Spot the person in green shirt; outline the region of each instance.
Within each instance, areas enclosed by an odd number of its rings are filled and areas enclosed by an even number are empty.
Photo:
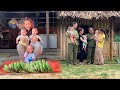
[[[89,63],[93,64],[94,62],[94,57],[96,44],[94,38],[94,31],[92,27],[89,28],[89,33],[87,35],[87,43],[88,41],[87,48],[87,64],[91,64]]]
[[[77,30],[75,29],[78,27],[78,23],[77,22],[73,22],[71,27],[72,27],[71,33],[72,32],[74,35],[74,39],[75,37],[76,41],[77,42],[73,43],[70,38],[70,33],[66,32],[67,39],[68,49],[68,54],[67,65],[70,66],[73,64],[73,65],[77,65],[77,59],[78,45],[78,41],[79,35]]]

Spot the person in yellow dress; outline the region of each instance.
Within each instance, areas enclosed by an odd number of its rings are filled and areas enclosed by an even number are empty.
[[[99,32],[98,37],[96,39],[96,43],[97,41],[96,45],[95,56],[95,62],[96,60],[95,64],[100,65],[104,65],[104,60],[103,53],[103,49],[105,40],[105,36],[104,31],[105,33],[104,29],[100,29]]]

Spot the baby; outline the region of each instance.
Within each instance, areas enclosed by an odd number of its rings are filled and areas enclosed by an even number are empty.
[[[87,35],[84,35],[82,36],[84,41],[83,44],[83,48],[86,52],[87,42]],[[86,43],[85,44],[85,42],[86,42]]]
[[[29,42],[29,37],[27,35],[26,29],[22,28],[20,33],[22,34],[20,35],[16,38],[16,44],[18,44],[18,43],[26,47],[27,47],[27,46]],[[19,40],[20,40],[20,41],[19,42]]]
[[[42,54],[43,48],[41,44],[40,43],[40,42],[43,43],[43,42],[40,36],[36,34],[38,34],[38,32],[37,28],[33,28],[32,31],[32,35],[30,35],[30,39],[31,41],[30,45],[32,45],[34,47],[40,47],[38,46],[42,47],[40,49],[40,54]],[[39,43],[38,38],[40,41]]]
[[[35,60],[35,56],[33,52],[34,50],[33,46],[32,45],[28,45],[27,48],[26,52],[24,54],[24,62],[26,63],[31,62]]]
[[[73,30],[71,26],[69,26],[67,30],[67,33],[70,34],[70,38],[71,42],[76,44],[76,39],[74,33],[71,31]]]
[[[95,31],[94,40],[96,41],[96,45],[98,43],[97,38],[98,38],[99,30],[97,30]]]

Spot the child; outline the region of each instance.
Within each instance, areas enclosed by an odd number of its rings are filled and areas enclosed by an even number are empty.
[[[16,44],[18,44],[18,43],[26,47],[27,47],[27,46],[29,42],[29,37],[25,34],[27,34],[26,29],[22,28],[21,31],[21,35],[19,35],[16,39]],[[20,41],[19,42],[19,40],[20,40]]]
[[[87,42],[87,35],[83,35],[83,39],[86,43],[83,42],[83,48],[86,52]]]
[[[36,34],[38,34],[38,32],[37,28],[33,28],[32,31],[32,35],[30,35],[30,37],[31,43],[29,43],[35,47],[39,47],[40,46],[40,56],[42,54],[43,48],[41,44],[40,43],[40,42],[43,43],[43,42],[40,36]],[[38,38],[40,41],[39,43]]]
[[[70,39],[72,43],[76,43],[76,38],[73,36],[75,36],[73,32],[71,31],[73,30],[71,26],[69,26],[67,30],[67,33],[71,34],[70,35]]]
[[[35,60],[35,56],[33,52],[34,50],[33,46],[32,45],[28,45],[27,48],[26,52],[24,54],[24,62],[26,63],[31,62]]]
[[[94,40],[96,41],[96,45],[98,43],[97,38],[98,38],[99,30],[97,30],[95,31]]]

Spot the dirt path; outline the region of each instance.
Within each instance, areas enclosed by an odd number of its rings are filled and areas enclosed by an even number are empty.
[[[42,73],[38,74],[17,74],[3,75],[1,73],[0,78],[1,79],[59,79],[60,77],[59,76],[60,74],[53,73],[49,73],[45,74],[46,73]]]

